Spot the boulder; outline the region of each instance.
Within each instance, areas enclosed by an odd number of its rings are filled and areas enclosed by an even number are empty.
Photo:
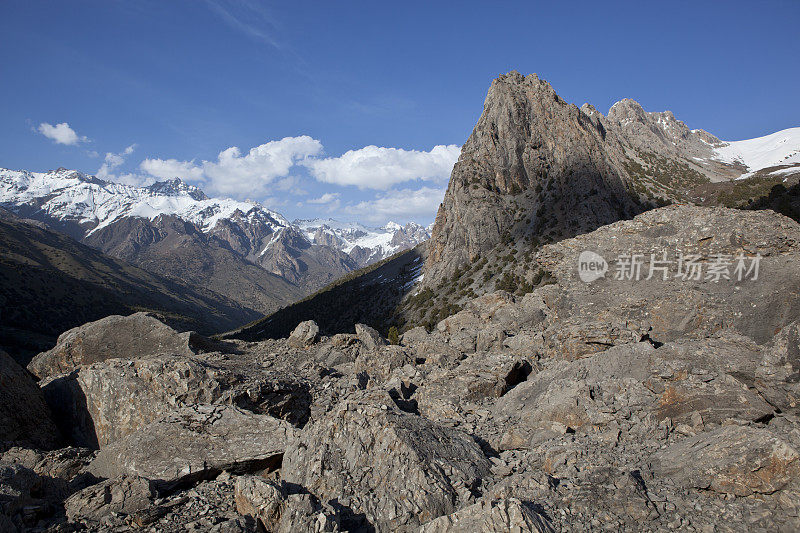
[[[235,500],[237,511],[243,515],[250,515],[260,521],[265,530],[271,531],[279,521],[285,505],[286,495],[281,485],[258,476],[247,475],[237,478],[235,488]]]
[[[363,344],[367,350],[375,350],[387,344],[387,341],[372,327],[362,324],[357,323],[355,326],[355,331],[358,338]]]
[[[379,383],[385,381],[395,369],[400,368],[406,365],[413,365],[416,360],[412,351],[407,348],[396,345],[386,345],[382,346],[377,346],[373,349],[361,352],[355,361],[354,368],[355,372],[365,372],[373,383]]]
[[[11,356],[0,350],[0,441],[27,445],[35,448],[50,449],[57,447],[62,440],[58,429],[53,421],[51,413],[38,386],[34,380]]]
[[[252,358],[244,361],[225,356],[212,361],[202,356],[155,356],[150,358],[130,361],[115,359],[82,367],[68,375],[49,378],[41,384],[48,403],[58,415],[58,423],[75,444],[92,448],[101,448],[182,407],[198,404],[222,403],[235,405],[258,414],[269,414],[301,425],[308,418],[311,399],[307,384],[285,372],[275,372],[254,367]]]
[[[99,477],[110,478],[125,475],[141,476],[153,480],[160,488],[176,486],[214,476],[225,470],[242,473],[276,469],[280,464],[288,439],[295,433],[290,423],[265,415],[258,415],[230,406],[197,405],[181,409],[160,420],[147,425],[102,449],[89,466],[88,471]]]
[[[292,332],[288,339],[289,344],[294,347],[301,348],[310,346],[319,340],[319,328],[315,321],[309,320],[300,323]]]
[[[449,515],[437,518],[425,524],[419,529],[419,533],[471,533],[475,532],[490,533],[504,533],[508,532],[523,533],[531,532],[544,533],[549,533],[554,531],[547,518],[515,498],[496,500],[484,500]]]
[[[83,367],[65,376],[57,376],[43,381],[41,385],[46,399],[56,415],[63,432],[77,445],[92,448],[101,448],[133,432],[182,406],[200,403],[211,403],[220,398],[223,392],[222,372],[197,360],[183,357],[160,356],[152,358],[128,361],[116,359]]]
[[[489,463],[475,442],[460,431],[439,426],[428,420],[397,408],[388,393],[378,390],[355,393],[339,404],[323,418],[306,426],[301,434],[291,441],[283,461],[282,476],[286,482],[300,485],[324,501],[335,499],[355,516],[362,516],[377,531],[411,531],[433,518],[455,512],[459,507],[474,502],[477,489],[483,478],[489,475]]]
[[[322,504],[310,494],[287,494],[287,490],[279,484],[257,476],[241,476],[236,480],[235,499],[237,511],[244,515],[250,515],[257,519],[264,530],[277,533],[311,532],[318,533],[340,531],[338,516],[331,506]]]
[[[97,522],[112,513],[129,515],[148,508],[152,505],[155,493],[149,480],[135,476],[123,476],[119,478],[106,480],[86,488],[70,496],[64,503],[66,514],[69,520],[75,522]]]
[[[665,343],[684,337],[698,339],[710,336],[728,327],[764,345],[779,330],[794,320],[800,307],[800,226],[791,219],[770,211],[744,211],[735,209],[674,205],[649,211],[628,220],[604,226],[594,231],[542,247],[536,258],[537,266],[551,273],[559,289],[557,297],[552,300],[552,313],[574,322],[604,320],[610,317],[640,325],[650,324],[649,337],[658,342]],[[583,251],[594,251],[608,263],[608,271],[605,276],[589,283],[582,281],[578,274],[578,259]],[[703,269],[699,280],[678,274],[679,254],[701,256]],[[639,279],[616,279],[617,273],[626,274],[624,261],[632,254],[642,255],[643,262]],[[707,278],[709,266],[715,259],[730,260],[731,264],[724,273],[729,279]],[[659,270],[649,279],[650,258],[662,259],[667,254],[667,280]],[[758,277],[743,271],[741,281],[735,272],[739,256],[743,257],[746,270],[758,259]]]
[[[435,421],[452,420],[460,420],[468,404],[478,404],[485,400],[499,398],[513,388],[527,379],[532,370],[531,363],[517,355],[492,353],[470,355],[455,368],[433,370],[416,390],[414,398],[422,415]]]
[[[38,355],[29,363],[28,368],[32,373],[41,378],[70,372],[81,366],[116,358],[128,360],[146,358],[161,354],[178,355],[192,355],[198,348],[210,342],[193,332],[179,333],[150,314],[143,312],[138,312],[128,316],[114,315],[76,327],[61,334],[55,347]]]
[[[310,494],[301,493],[288,495],[281,519],[274,531],[278,533],[331,533],[343,531],[340,527],[340,517],[330,504],[321,504],[317,498]]]
[[[781,330],[764,349],[763,356],[756,371],[756,386],[763,397],[775,407],[782,411],[794,414],[800,414],[800,322],[795,321]]]
[[[800,480],[800,454],[795,446],[779,437],[766,428],[729,425],[686,438],[655,454],[653,458],[653,471],[658,476],[668,477],[680,486],[738,496],[748,496],[754,494],[771,494],[782,489],[788,484]]]

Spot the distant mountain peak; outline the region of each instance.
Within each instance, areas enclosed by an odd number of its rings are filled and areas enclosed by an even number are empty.
[[[169,180],[159,181],[154,183],[146,188],[153,193],[170,196],[174,196],[187,195],[196,200],[200,201],[210,199],[202,190],[195,186],[188,184],[179,178],[174,178]]]

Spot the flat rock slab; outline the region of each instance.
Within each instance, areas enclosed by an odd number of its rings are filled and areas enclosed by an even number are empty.
[[[28,365],[28,369],[39,378],[70,372],[81,366],[116,358],[131,360],[145,358],[160,354],[183,355],[192,355],[196,350],[192,347],[202,344],[203,338],[193,332],[179,333],[148,313],[139,312],[128,316],[113,315],[69,330],[59,336],[56,346],[52,349],[36,356]]]
[[[289,423],[266,415],[258,415],[230,406],[200,405],[180,410],[131,434],[101,450],[87,470],[99,477],[111,478],[127,474],[151,479],[160,487],[170,487],[215,475],[224,470],[247,472],[273,469],[279,466],[288,440],[296,431]]]
[[[767,429],[744,426],[726,426],[687,438],[656,454],[654,458],[654,472],[658,475],[672,478],[679,486],[711,491],[738,496],[748,496],[754,494],[772,494],[800,476],[800,455],[796,448]]]
[[[425,524],[419,529],[419,533],[471,533],[475,532],[490,533],[505,533],[509,532],[522,533],[534,532],[547,533],[554,531],[547,519],[517,499],[511,498],[501,500],[483,501],[460,510],[453,514],[437,518]]]

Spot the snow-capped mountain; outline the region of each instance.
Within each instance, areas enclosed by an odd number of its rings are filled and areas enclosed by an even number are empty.
[[[404,226],[392,221],[381,227],[371,227],[358,223],[346,223],[331,219],[314,219],[310,220],[293,220],[293,225],[300,229],[311,243],[336,247],[353,257],[362,266],[366,265],[390,256],[399,251],[410,248],[430,238],[430,234],[426,228],[418,224],[410,222]]]
[[[281,215],[253,202],[241,202],[228,199],[210,199],[201,190],[178,179],[158,182],[146,187],[137,187],[106,181],[72,170],[61,169],[43,173],[0,169],[0,203],[11,207],[14,211],[32,218],[46,217],[72,227],[83,231],[79,238],[87,236],[110,225],[124,217],[138,217],[152,220],[161,215],[172,215],[196,225],[202,231],[211,233],[222,219],[244,219],[250,224],[263,224],[270,229],[269,233],[289,225],[288,221]]]
[[[125,185],[107,181],[72,170],[60,169],[48,172],[34,172],[0,169],[0,205],[21,217],[34,220],[104,252],[154,272],[205,286],[261,312],[289,302],[332,281],[342,275],[424,241],[430,236],[425,229],[413,223],[403,226],[392,222],[379,229],[356,224],[344,224],[333,220],[288,222],[283,216],[257,203],[207,197],[203,191],[176,178],[144,187]]]

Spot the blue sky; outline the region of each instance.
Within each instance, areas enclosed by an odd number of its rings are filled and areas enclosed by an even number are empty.
[[[671,110],[692,128],[703,128],[728,141],[749,138],[800,125],[800,30],[800,4],[797,0],[753,2],[279,2],[248,0],[1,0],[0,11],[0,167],[40,171],[62,166],[135,184],[174,174],[201,186],[210,194],[258,200],[291,218],[327,216],[379,224],[387,220],[431,222],[446,185],[450,166],[481,112],[486,91],[493,77],[512,69],[546,78],[563,98],[578,105],[588,101],[604,112],[621,97],[635,98],[649,111]]]

